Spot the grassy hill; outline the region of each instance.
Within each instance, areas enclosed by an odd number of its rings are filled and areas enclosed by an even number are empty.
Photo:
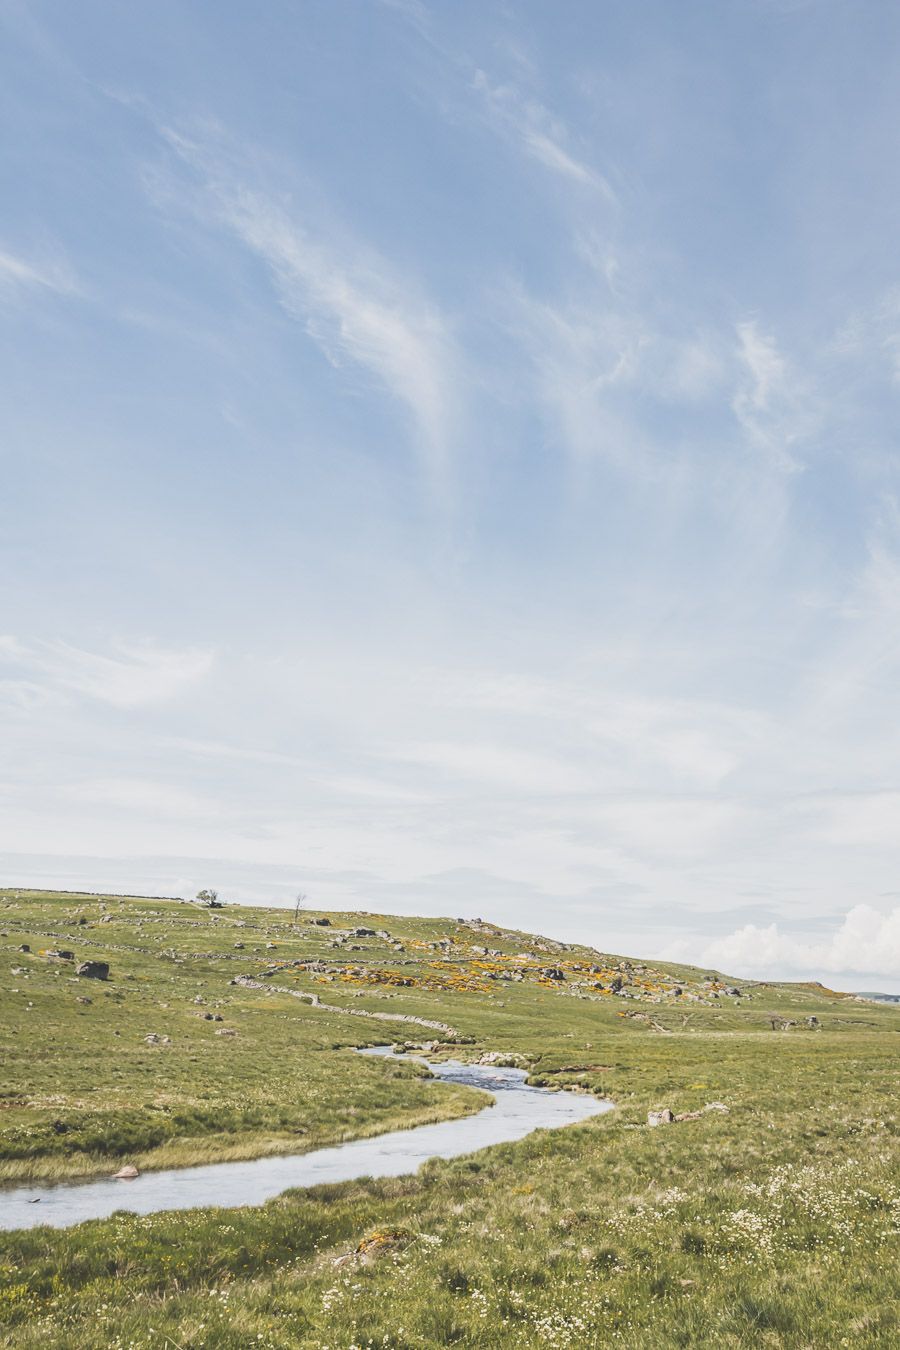
[[[7,1181],[109,1173],[126,1161],[143,1168],[288,1152],[480,1108],[479,1094],[429,1082],[415,1066],[359,1058],[348,1047],[387,1041],[439,1042],[434,1053],[476,1058],[489,1050],[519,1056],[536,1084],[572,1087],[613,1099],[618,1110],[575,1127],[426,1168],[416,1177],[291,1193],[259,1209],[116,1218],[60,1233],[0,1234],[0,1327],[9,1346],[421,1347],[435,1345],[884,1345],[900,1343],[892,1248],[898,1226],[896,1102],[900,1012],[816,986],[738,981],[713,971],[626,958],[468,920],[301,913],[236,906],[210,910],[175,900],[7,890],[0,892],[0,1178]],[[664,1107],[697,1118],[648,1130],[647,1111]],[[86,960],[109,964],[108,979],[76,974]]]

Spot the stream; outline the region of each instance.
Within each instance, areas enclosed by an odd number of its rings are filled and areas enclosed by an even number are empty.
[[[587,1095],[527,1086],[525,1070],[465,1064],[451,1060],[433,1064],[420,1059],[440,1081],[485,1089],[494,1100],[477,1113],[462,1118],[397,1130],[299,1154],[273,1156],[247,1161],[224,1162],[147,1172],[128,1182],[106,1178],[45,1185],[26,1185],[0,1191],[0,1229],[9,1230],[49,1225],[62,1228],[122,1211],[145,1215],[160,1211],[212,1206],[228,1208],[261,1204],[288,1189],[371,1177],[376,1178],[414,1173],[429,1158],[452,1159],[499,1143],[520,1140],[536,1129],[553,1129],[575,1123],[612,1109],[612,1104]],[[377,1046],[359,1054],[393,1055],[392,1046]]]

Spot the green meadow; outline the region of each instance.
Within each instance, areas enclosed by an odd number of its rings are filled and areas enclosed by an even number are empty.
[[[432,1161],[415,1176],[294,1191],[258,1208],[190,1211],[141,1217],[123,1213],[71,1229],[0,1233],[0,1344],[12,1347],[291,1347],[572,1346],[860,1347],[900,1345],[897,1106],[900,1012],[811,985],[764,984],[572,946],[478,922],[365,914],[308,914],[235,906],[210,911],[181,901],[7,890],[0,893],[0,1177],[7,1183],[110,1174],[126,1162],[143,1169],[292,1152],[481,1109],[481,1093],[431,1082],[416,1065],[360,1058],[351,1047],[388,1041],[438,1042],[432,1053],[474,1060],[487,1051],[518,1057],[534,1083],[594,1093],[616,1103],[610,1114],[448,1162]],[[650,1129],[647,1114],[665,1108],[688,1118]],[[109,964],[107,980],[75,973],[84,960]]]

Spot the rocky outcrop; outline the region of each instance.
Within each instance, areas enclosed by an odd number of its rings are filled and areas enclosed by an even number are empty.
[[[76,975],[87,978],[106,980],[109,975],[109,965],[107,962],[92,960],[81,962],[76,968]]]

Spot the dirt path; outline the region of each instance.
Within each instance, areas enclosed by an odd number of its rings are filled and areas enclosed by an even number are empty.
[[[248,976],[237,976],[229,982],[240,987],[261,990],[265,992],[285,994],[302,1000],[312,1007],[337,1014],[351,1015],[383,1021],[414,1024],[453,1037],[457,1034],[456,1030],[448,1024],[407,1014],[372,1012],[357,1008],[349,1008],[326,1004],[320,1000],[319,996],[287,987],[263,983]]]

